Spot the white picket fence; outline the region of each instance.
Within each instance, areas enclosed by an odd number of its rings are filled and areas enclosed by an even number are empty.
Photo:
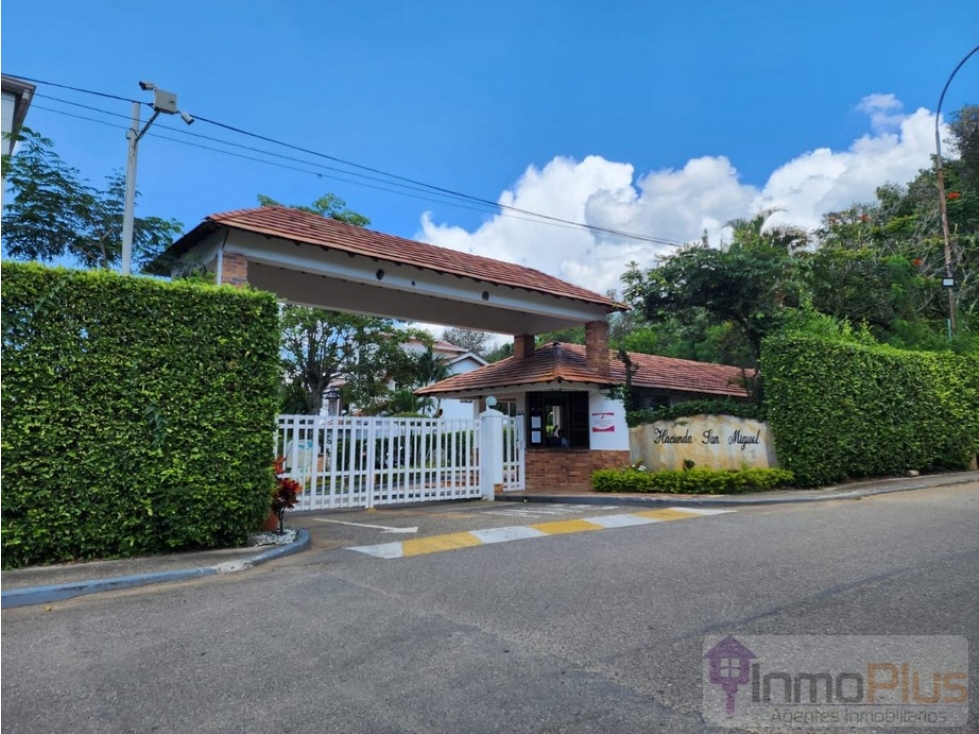
[[[475,498],[481,497],[479,441],[480,424],[477,420],[279,415],[275,456],[283,457],[286,474],[304,486],[295,510],[371,507],[379,505]],[[504,427],[504,490],[513,491],[524,488],[523,437],[519,419],[505,419],[511,428]]]

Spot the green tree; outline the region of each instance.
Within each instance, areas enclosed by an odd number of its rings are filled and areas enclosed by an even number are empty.
[[[505,341],[489,351],[484,357],[488,363],[497,362],[513,356],[514,352],[514,348],[513,341]]]
[[[392,320],[369,316],[326,311],[299,306],[285,306],[282,311],[282,364],[285,380],[284,394],[288,401],[283,407],[309,414],[318,414],[322,407],[323,393],[335,382],[343,382],[344,403],[369,413],[376,412],[392,391],[391,383],[408,383],[412,380],[413,362],[403,346],[408,341],[419,336],[415,331],[403,328]]]
[[[442,339],[447,342],[463,348],[483,358],[488,351],[491,335],[487,332],[469,329],[451,327],[444,330]]]
[[[344,199],[332,193],[327,193],[308,206],[304,205],[294,205],[288,207],[297,210],[320,215],[326,218],[335,220],[362,227],[370,225],[370,219],[349,209]],[[271,206],[286,206],[266,195],[261,194],[257,197],[260,206],[264,207]]]
[[[742,248],[757,249],[768,248],[791,253],[802,249],[809,243],[809,235],[804,229],[790,225],[765,226],[771,217],[782,210],[778,208],[771,208],[760,211],[750,219],[737,218],[726,222],[726,226],[732,229],[732,242],[737,246]]]
[[[663,324],[675,319],[688,325],[700,320],[704,326],[713,325],[735,330],[744,345],[732,345],[729,350],[747,357],[740,366],[755,367],[759,360],[763,338],[778,329],[786,307],[798,305],[804,294],[800,258],[790,255],[791,248],[783,238],[774,239],[755,236],[760,229],[753,226],[749,228],[734,228],[735,238],[725,251],[711,247],[706,240],[680,249],[638,278],[633,273],[625,280],[627,300],[641,308],[647,319],[656,324]]]
[[[815,308],[852,324],[869,323],[876,337],[900,347],[932,349],[945,335],[948,301],[942,283],[946,267],[940,205],[935,170],[929,166],[904,186],[889,184],[878,188],[875,201],[827,214],[815,235],[817,246],[810,257],[812,296]],[[972,104],[952,116],[945,163],[946,201],[950,234],[950,265],[957,286],[955,291],[960,335],[966,340],[979,328],[979,107]],[[959,349],[958,340],[950,345]]]
[[[11,203],[4,205],[2,238],[4,250],[12,258],[48,262],[67,257],[88,268],[110,268],[121,260],[125,178],[121,172],[109,174],[105,189],[96,188],[83,179],[79,171],[65,163],[55,151],[53,141],[25,127],[20,133],[18,152],[4,160],[4,169],[11,192]],[[138,268],[145,266],[164,250],[183,229],[177,220],[154,217],[135,217],[134,222],[133,247],[134,261]]]
[[[446,379],[452,375],[447,359],[434,353],[433,345],[429,342],[424,351],[415,355],[404,375],[408,381],[403,384],[396,385],[386,404],[379,407],[388,414],[437,414],[441,401],[430,396],[421,397],[414,394],[414,390]]]

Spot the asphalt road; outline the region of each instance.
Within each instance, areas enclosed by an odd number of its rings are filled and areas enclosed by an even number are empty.
[[[499,543],[387,560],[341,547],[398,540],[389,533],[359,525],[418,526],[420,535],[609,515],[623,510],[570,509],[559,517],[481,514],[498,510],[486,505],[323,516],[361,525],[324,524],[308,516],[301,523],[330,525],[313,550],[247,572],[221,578],[86,597],[54,605],[2,612],[2,732],[43,732],[708,732],[701,715],[703,637],[708,634],[965,635],[970,642],[972,691],[979,676],[979,483],[849,501],[743,509],[736,513]],[[968,731],[979,731],[975,693]]]

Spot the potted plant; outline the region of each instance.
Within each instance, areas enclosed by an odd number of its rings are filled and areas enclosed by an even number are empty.
[[[284,533],[284,517],[285,511],[295,506],[298,495],[302,490],[300,483],[285,475],[284,462],[286,457],[278,457],[275,462],[275,468],[276,484],[271,503],[271,516],[262,529],[274,530],[279,534]]]

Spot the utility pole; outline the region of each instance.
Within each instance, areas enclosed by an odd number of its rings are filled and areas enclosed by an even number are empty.
[[[127,131],[128,149],[122,237],[122,258],[121,269],[123,275],[130,275],[132,268],[132,250],[134,231],[134,215],[136,192],[136,180],[138,143],[161,113],[170,115],[179,114],[186,124],[191,125],[194,121],[193,117],[177,109],[176,94],[160,89],[153,82],[139,81],[141,90],[154,92],[154,100],[151,104],[154,113],[145,126],[140,131],[140,102],[133,102],[133,108],[131,126]]]

